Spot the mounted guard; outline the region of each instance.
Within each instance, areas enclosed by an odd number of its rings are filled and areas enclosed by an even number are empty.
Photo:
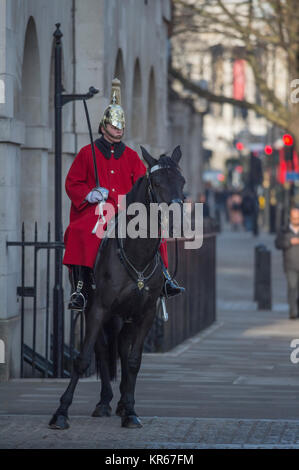
[[[125,126],[125,118],[124,111],[121,105],[121,94],[120,83],[119,79],[113,79],[112,84],[110,105],[105,110],[99,125],[100,138],[88,145],[82,148],[74,160],[66,177],[65,186],[66,191],[71,201],[70,222],[64,236],[65,250],[63,264],[69,267],[73,290],[68,308],[77,311],[85,311],[91,289],[95,289],[94,266],[101,240],[95,233],[95,227],[99,219],[96,210],[98,204],[100,209],[106,201],[113,205],[116,213],[118,209],[118,196],[126,195],[130,191],[137,180],[146,174],[146,168],[136,152],[122,142]],[[163,272],[165,278],[162,295],[168,297],[179,294],[185,290],[176,283],[170,276],[168,270],[167,246],[165,240],[160,243],[160,250]]]

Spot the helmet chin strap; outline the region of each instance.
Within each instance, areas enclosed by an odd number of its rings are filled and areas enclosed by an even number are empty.
[[[107,126],[103,126],[105,130],[105,131],[110,138],[115,139],[115,136],[114,136],[110,133],[106,127]],[[121,140],[124,134],[124,130],[123,128],[123,132],[121,136],[118,141],[122,141]]]

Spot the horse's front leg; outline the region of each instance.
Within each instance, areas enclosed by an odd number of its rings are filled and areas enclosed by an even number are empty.
[[[140,368],[142,356],[144,341],[149,330],[153,322],[155,314],[155,307],[153,307],[147,311],[142,322],[132,326],[131,337],[131,349],[128,353],[128,348],[121,348],[120,352],[122,371],[122,382],[120,387],[121,395],[121,399],[118,405],[118,410],[122,420],[121,422],[122,427],[133,428],[138,428],[143,426],[135,411],[135,389],[137,377]],[[122,358],[122,352],[127,352]],[[127,346],[128,342],[124,344]]]
[[[50,428],[55,429],[66,429],[69,427],[68,416],[68,410],[72,402],[75,389],[80,376],[83,375],[89,366],[91,361],[91,356],[103,319],[103,310],[93,303],[89,311],[86,312],[86,331],[82,348],[79,356],[74,361],[73,373],[69,384],[66,390],[60,399],[60,405],[52,417],[49,423]]]

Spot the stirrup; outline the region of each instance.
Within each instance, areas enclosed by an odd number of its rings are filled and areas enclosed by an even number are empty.
[[[81,292],[74,292],[70,297],[70,301],[68,307],[68,309],[75,311],[83,312],[85,310],[87,301],[86,300],[84,296]],[[75,296],[76,296],[79,295],[83,298],[83,306],[81,307],[78,306],[78,307],[72,305],[74,295]]]
[[[166,309],[166,305],[165,298],[166,297],[162,296],[160,298],[162,309],[162,320],[165,322],[167,322],[169,317],[168,313]]]
[[[83,312],[85,309],[87,301],[85,297],[81,291],[83,287],[83,281],[79,280],[77,284],[77,288],[75,292],[71,294],[70,299],[70,301],[68,307],[71,310]],[[72,305],[73,299],[74,296],[78,296],[82,297],[83,301],[83,305],[82,307],[76,306],[78,307]]]

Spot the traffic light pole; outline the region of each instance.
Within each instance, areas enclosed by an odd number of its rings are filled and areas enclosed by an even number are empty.
[[[85,100],[93,97],[100,90],[90,87],[88,94],[62,94],[63,89],[62,82],[62,48],[61,39],[63,35],[60,29],[60,23],[57,22],[55,31],[53,35],[55,39],[55,241],[58,243],[55,249],[55,283],[53,291],[53,367],[54,377],[60,378],[64,376],[63,357],[64,359],[64,298],[62,276],[62,263],[63,243],[62,220],[62,108],[66,103],[77,100]]]

